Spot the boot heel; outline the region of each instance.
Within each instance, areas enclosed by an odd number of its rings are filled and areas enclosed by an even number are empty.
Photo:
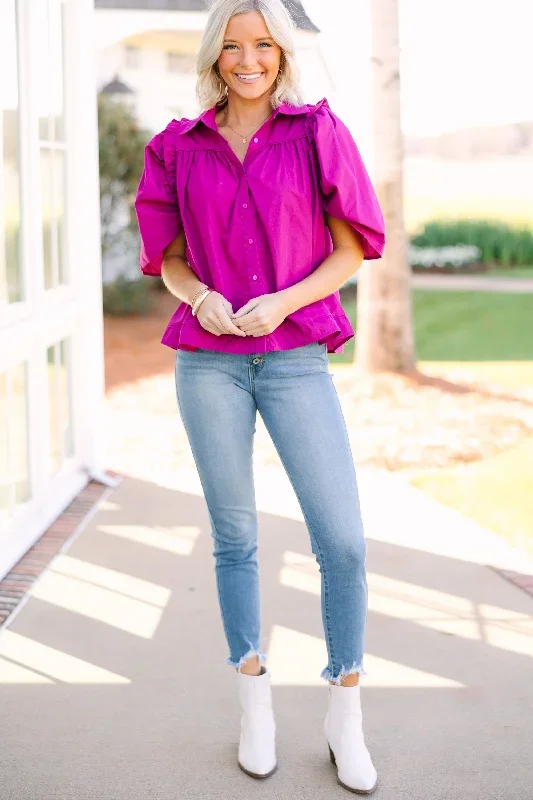
[[[335,756],[331,748],[328,743],[328,745],[330,758],[331,763],[335,765],[336,765],[336,761]]]

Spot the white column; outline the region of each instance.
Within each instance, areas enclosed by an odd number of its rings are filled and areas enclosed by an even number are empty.
[[[104,352],[103,343],[102,291],[100,233],[98,147],[98,135],[94,38],[94,0],[65,0],[65,94],[67,154],[67,205],[68,259],[80,313],[72,350],[74,427],[76,450],[84,467],[91,471],[99,471],[105,469],[105,455],[103,449]]]

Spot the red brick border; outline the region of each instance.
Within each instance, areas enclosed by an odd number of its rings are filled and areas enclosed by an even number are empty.
[[[71,535],[77,530],[108,488],[108,487],[91,480],[19,561],[12,568],[0,582],[0,628],[4,625],[24,598],[33,584],[59,552]]]
[[[500,569],[495,570],[503,577],[533,597],[533,575],[516,572],[512,570]]]

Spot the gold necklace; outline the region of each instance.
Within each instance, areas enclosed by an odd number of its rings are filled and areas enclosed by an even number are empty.
[[[270,116],[270,113],[256,128],[244,137],[239,133],[232,128],[227,121],[227,110],[226,112],[226,118],[224,124],[232,130],[235,134],[241,138],[243,143],[246,143],[249,137],[259,129]]]

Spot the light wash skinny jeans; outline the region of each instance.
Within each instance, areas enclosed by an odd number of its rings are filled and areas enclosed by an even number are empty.
[[[322,616],[329,660],[320,677],[339,683],[347,673],[363,673],[364,632],[367,610],[366,547],[362,524],[355,470],[344,418],[331,374],[325,344],[314,343],[293,349],[251,354],[230,354],[202,348],[195,351],[177,350],[175,375],[179,409],[200,478],[212,527],[217,587],[224,629],[230,653],[227,663],[240,669],[247,659],[256,655],[262,665],[268,656],[260,650],[260,612],[257,549],[258,518],[255,503],[252,457],[256,415],[258,410],[276,448],[300,504],[321,573]]]

